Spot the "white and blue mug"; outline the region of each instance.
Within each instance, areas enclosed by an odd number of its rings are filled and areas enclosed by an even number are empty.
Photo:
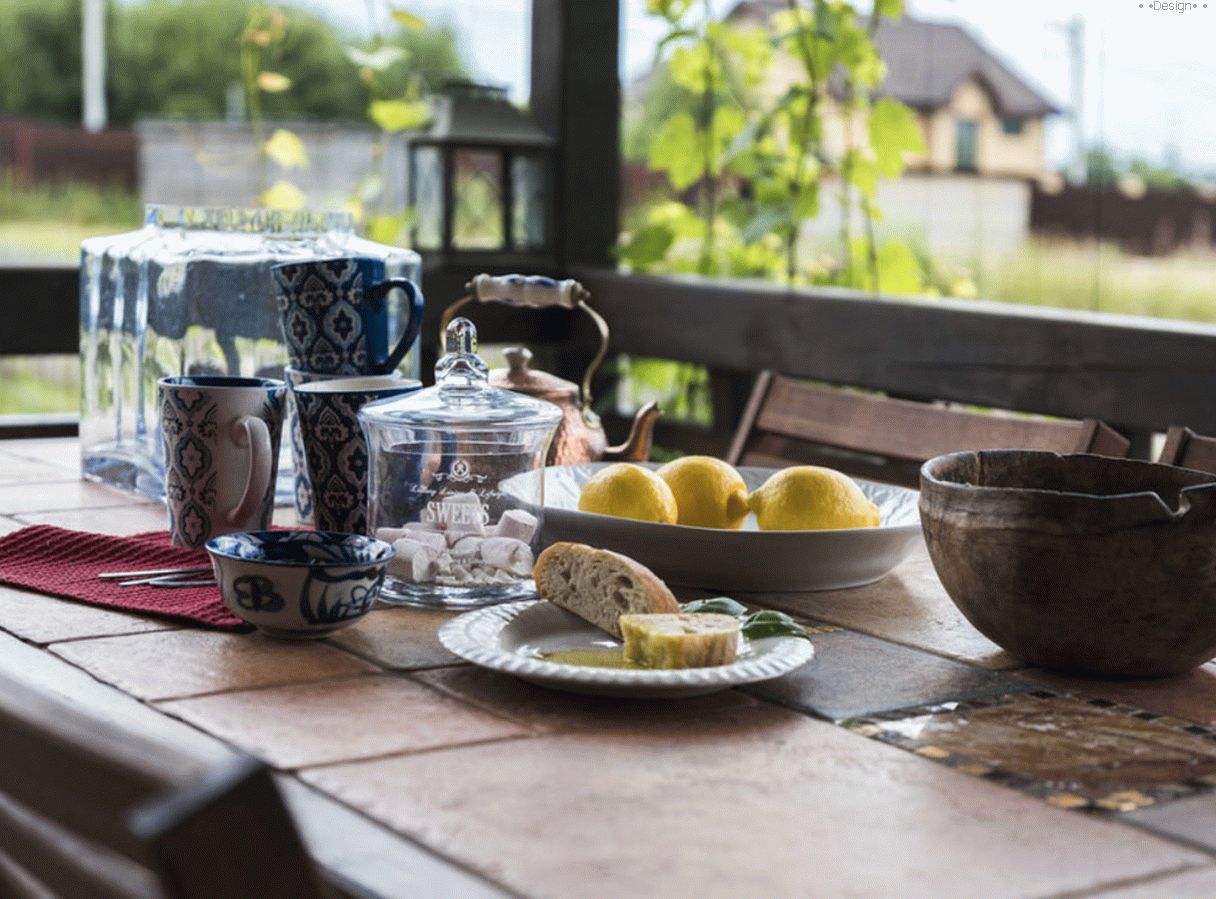
[[[320,374],[287,367],[283,375],[289,386],[286,409],[287,424],[293,463],[293,484],[294,502],[297,520],[304,524],[313,524],[313,499],[298,411],[295,401],[295,391],[300,385],[317,381],[347,379],[353,376],[341,374]],[[397,370],[384,375],[374,376],[364,376],[363,380],[381,382],[388,385],[404,382],[404,376]],[[413,385],[421,385],[416,381],[408,381]]]
[[[292,368],[320,374],[366,375],[383,374],[396,369],[417,337],[422,323],[424,299],[419,287],[407,278],[386,277],[384,260],[368,257],[341,257],[275,265],[272,269],[283,335]],[[409,317],[396,346],[390,350],[388,292],[397,287],[405,292]]]
[[[162,378],[158,381],[166,483],[166,501],[172,545],[199,548],[214,536],[240,531],[268,529],[273,511],[277,467],[287,385],[283,381],[264,378],[183,376]]]
[[[362,534],[368,533],[367,495],[369,452],[358,416],[360,409],[367,403],[421,389],[421,382],[414,380],[392,380],[381,377],[353,377],[344,379],[317,380],[292,386],[302,440],[311,495],[313,520],[318,530]]]

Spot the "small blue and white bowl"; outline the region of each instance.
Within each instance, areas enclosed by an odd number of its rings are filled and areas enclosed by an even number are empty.
[[[370,611],[380,593],[387,565],[394,554],[393,547],[383,541],[355,534],[306,530],[238,532],[213,538],[206,544],[226,608],[238,617],[271,636],[290,639],[319,638],[351,624]]]

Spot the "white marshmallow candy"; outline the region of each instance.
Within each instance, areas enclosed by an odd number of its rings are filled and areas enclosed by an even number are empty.
[[[443,533],[426,527],[422,525],[411,524],[405,526],[405,536],[413,541],[423,543],[438,552],[443,552],[447,546],[447,541]]]
[[[505,511],[494,529],[494,536],[515,539],[525,543],[530,543],[537,530],[538,520],[534,515],[521,509],[513,509]]]
[[[397,555],[389,562],[388,571],[391,575],[410,582],[423,583],[433,581],[438,572],[438,560],[439,552],[429,545],[406,538],[401,538],[392,543]]]
[[[487,515],[480,497],[474,491],[447,495],[439,502],[436,511],[437,523],[445,528],[450,544],[460,537],[467,534],[484,535]]]
[[[481,548],[484,538],[476,535],[461,535],[452,545],[450,551],[452,556],[457,559],[468,560],[479,556]]]
[[[531,573],[534,562],[531,546],[521,540],[505,537],[491,537],[484,540],[481,546],[481,555],[486,564],[495,568],[503,569],[521,578]]]
[[[446,548],[447,543],[442,533],[417,524],[408,524],[400,528],[377,528],[375,532],[376,539],[395,544],[397,540],[404,539],[430,546],[437,551],[441,551]]]

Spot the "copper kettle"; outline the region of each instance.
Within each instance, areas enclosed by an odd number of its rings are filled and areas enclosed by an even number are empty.
[[[515,307],[540,308],[555,306],[570,309],[583,309],[596,324],[602,341],[599,350],[585,371],[581,386],[548,373],[528,368],[532,353],[525,348],[511,348],[504,351],[510,367],[490,372],[491,385],[547,400],[561,407],[564,415],[551,444],[547,464],[571,464],[602,461],[645,461],[649,459],[655,421],[661,413],[655,401],[648,403],[637,412],[625,443],[610,447],[598,415],[592,410],[590,387],[592,377],[607,354],[609,334],[607,323],[586,303],[590,293],[575,280],[558,281],[547,277],[512,275],[496,277],[481,273],[466,285],[467,295],[445,310],[441,323],[441,334],[458,309],[470,302],[501,302]]]

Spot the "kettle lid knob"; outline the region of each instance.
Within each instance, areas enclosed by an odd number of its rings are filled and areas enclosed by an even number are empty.
[[[512,347],[504,349],[503,354],[508,364],[511,374],[518,375],[527,373],[529,364],[533,357],[533,353],[525,347]]]

